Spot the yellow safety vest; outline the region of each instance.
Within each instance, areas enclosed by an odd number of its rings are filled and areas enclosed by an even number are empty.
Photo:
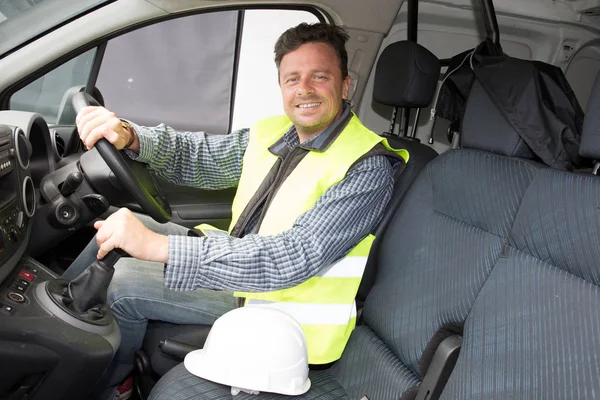
[[[340,358],[356,322],[356,308],[355,299],[374,237],[369,235],[362,240],[342,259],[321,269],[315,276],[292,288],[262,293],[236,292],[235,296],[246,298],[245,305],[261,305],[276,308],[288,313],[300,323],[305,334],[308,350],[309,364],[324,364],[332,362]],[[352,165],[379,143],[408,161],[408,151],[392,149],[385,139],[365,127],[353,114],[346,127],[324,152],[310,151],[300,162],[281,185],[269,206],[258,232],[261,235],[276,235],[291,228],[298,217],[312,207],[325,191],[342,180]],[[277,156],[269,152],[269,147],[282,137],[291,127],[291,122],[285,115],[261,120],[251,128],[249,143],[243,159],[243,168],[237,192],[232,205],[232,219],[229,232],[233,229],[242,213],[277,160]],[[196,227],[203,231],[217,229],[207,225]]]

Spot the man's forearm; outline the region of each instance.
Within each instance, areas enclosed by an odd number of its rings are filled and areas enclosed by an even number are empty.
[[[236,186],[240,176],[243,155],[248,142],[248,130],[236,131],[229,135],[208,135],[203,132],[178,132],[171,128],[162,124],[156,127],[144,127],[131,123],[132,128],[135,132],[135,139],[127,153],[134,160],[147,163],[152,172],[173,183],[213,190],[227,188]]]

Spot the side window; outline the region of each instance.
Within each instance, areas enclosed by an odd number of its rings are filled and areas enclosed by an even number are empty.
[[[310,12],[297,10],[247,10],[214,12],[188,16],[151,25],[110,40],[108,43],[96,85],[102,93],[108,108],[120,117],[130,119],[142,125],[151,126],[164,123],[179,130],[204,131],[216,134],[228,133],[230,119],[232,130],[247,127],[261,117],[283,113],[273,54],[273,47],[278,36],[285,30],[302,22],[318,22],[317,17]],[[242,33],[240,43],[236,45],[240,28]],[[236,50],[239,51],[236,77]],[[237,25],[243,19],[243,26]]]
[[[273,50],[276,40],[283,31],[302,22],[317,23],[319,18],[307,11],[297,10],[233,10],[202,13],[159,22],[127,33],[112,39],[107,42],[96,82],[96,86],[108,108],[120,117],[148,126],[164,123],[179,130],[204,131],[216,134],[226,134],[230,130],[244,128],[263,117],[283,113]],[[92,49],[66,62],[13,94],[9,103],[10,109],[37,112],[43,115],[49,125],[73,125],[75,116],[70,106],[69,95],[87,85],[97,49]]]
[[[283,109],[278,80],[277,70],[274,61],[274,46],[277,39],[285,30],[303,22],[312,23],[320,22],[314,14],[307,11],[293,10],[247,10],[245,13],[238,68],[232,124],[232,130],[248,127],[259,119],[268,116],[283,114]]]
[[[153,126],[163,122],[179,130],[203,130],[214,133],[227,133],[230,109],[235,55],[236,29],[239,11],[225,11],[193,15],[157,23],[120,36],[108,42],[96,85],[104,97],[107,108],[114,112],[120,117],[130,119],[142,125]]]
[[[42,115],[49,125],[66,124],[73,125],[75,116],[71,110],[68,95],[74,91],[78,91],[87,84],[96,51],[96,49],[92,49],[68,61],[22,88],[13,94],[9,101],[9,109],[14,110],[36,112]]]

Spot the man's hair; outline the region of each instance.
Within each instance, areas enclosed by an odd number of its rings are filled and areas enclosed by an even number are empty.
[[[297,49],[302,45],[308,43],[326,43],[333,47],[339,60],[339,64],[342,74],[342,79],[348,75],[348,57],[345,45],[349,38],[349,36],[344,28],[323,23],[318,23],[312,24],[302,23],[299,25],[289,29],[282,34],[277,41],[274,49],[275,57],[275,61],[278,71],[282,59],[285,55]]]

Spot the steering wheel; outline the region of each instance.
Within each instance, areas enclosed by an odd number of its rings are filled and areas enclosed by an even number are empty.
[[[168,222],[172,217],[170,206],[167,199],[159,187],[155,179],[149,172],[145,164],[131,160],[123,151],[118,151],[106,138],[102,138],[95,143],[94,147],[123,186],[134,198],[144,210],[149,215],[155,220],[160,223]],[[87,93],[80,92],[73,95],[72,102],[74,110],[78,114],[80,110],[87,106],[101,106],[92,96]]]

